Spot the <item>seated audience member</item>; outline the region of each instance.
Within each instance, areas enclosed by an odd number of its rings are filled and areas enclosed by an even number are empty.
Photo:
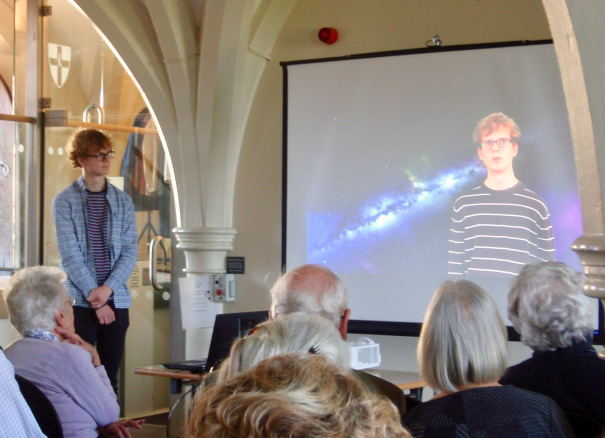
[[[0,348],[0,438],[40,438],[45,437],[40,428],[20,390],[17,382],[12,364],[7,359]]]
[[[557,402],[563,411],[578,414],[605,425],[605,360],[599,358],[592,344],[594,302],[583,294],[584,276],[563,263],[555,262],[546,262],[525,266],[513,284],[508,297],[508,316],[523,342],[534,350],[533,357],[508,369],[500,382],[547,395]]]
[[[261,362],[251,369],[234,377],[206,388],[200,395],[191,415],[185,437],[242,438],[263,438],[350,437],[355,438],[406,437],[410,436],[401,425],[399,416],[394,406],[384,399],[378,398],[344,368],[334,365],[324,356],[306,353],[300,354],[293,353],[271,357]]]
[[[502,386],[497,383],[506,369],[506,354],[507,332],[493,299],[479,286],[469,281],[445,282],[439,287],[430,303],[422,326],[418,347],[418,358],[423,379],[438,392],[432,400],[423,403],[404,416],[403,423],[415,437],[536,437],[573,437],[561,409],[548,397],[511,386]]]
[[[129,427],[141,428],[138,421],[118,422],[119,405],[104,368],[94,347],[84,341],[74,332],[72,303],[62,285],[67,278],[60,269],[40,266],[22,269],[13,275],[5,291],[5,295],[11,324],[24,337],[12,343],[4,352],[14,366],[16,373],[31,381],[45,394],[55,408],[62,424],[64,437],[82,438],[97,437],[99,432],[121,437],[130,437]]]
[[[326,267],[320,265],[308,264],[294,268],[282,275],[270,290],[272,300],[270,314],[271,319],[276,319],[289,314],[299,312],[307,314],[317,314],[331,321],[339,331],[343,340],[347,339],[347,329],[350,312],[348,308],[348,292],[338,277]]]
[[[229,356],[220,366],[217,378],[220,381],[226,380],[241,372],[248,370],[264,359],[281,354],[292,353],[314,353],[324,356],[331,362],[344,368],[350,367],[350,354],[346,342],[342,340],[331,324],[323,318],[317,315],[307,315],[300,313],[295,313],[276,320],[264,322],[257,326],[251,334],[234,342],[231,348]]]
[[[331,322],[338,330],[343,340],[347,338],[348,321],[351,311],[348,307],[348,293],[341,281],[332,271],[322,265],[306,264],[297,267],[283,274],[270,290],[271,300],[270,318],[276,319],[292,313],[299,312],[311,315],[319,315]],[[420,403],[413,398],[405,396],[403,392],[396,386],[387,381],[363,371],[355,371],[354,374],[371,390],[386,396],[396,405],[402,415],[410,408]]]

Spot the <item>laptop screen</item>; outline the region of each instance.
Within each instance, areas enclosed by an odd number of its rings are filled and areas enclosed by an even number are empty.
[[[209,370],[216,366],[226,358],[229,354],[231,346],[234,340],[240,337],[246,336],[256,325],[268,319],[268,311],[258,311],[254,312],[245,312],[237,313],[217,314],[209,350],[206,369]]]

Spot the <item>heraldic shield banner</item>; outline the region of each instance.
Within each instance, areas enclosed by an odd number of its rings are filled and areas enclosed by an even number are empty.
[[[71,47],[48,42],[48,56],[51,75],[56,85],[60,88],[65,84],[69,73],[71,58]]]

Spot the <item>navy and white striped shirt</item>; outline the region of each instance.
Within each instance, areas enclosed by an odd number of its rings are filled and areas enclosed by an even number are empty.
[[[99,286],[103,285],[108,277],[111,270],[111,266],[107,236],[107,221],[108,205],[106,196],[107,190],[99,192],[92,192],[87,189],[86,208],[88,223],[89,240],[91,249],[93,254],[97,283]]]
[[[554,260],[554,242],[549,212],[546,205],[538,195],[519,182],[512,188],[505,190],[491,190],[483,184],[473,189],[470,194],[459,197],[454,203],[451,221],[449,245],[448,273],[454,275],[472,274],[477,275],[494,275],[513,276],[518,274],[524,265],[544,261]]]

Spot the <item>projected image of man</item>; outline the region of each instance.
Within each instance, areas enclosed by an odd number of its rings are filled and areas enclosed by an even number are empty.
[[[517,155],[521,133],[515,121],[502,113],[493,113],[479,121],[473,135],[479,158],[486,167],[487,176],[483,183],[455,201],[452,212],[449,244],[448,273],[454,275],[489,275],[516,276],[525,264],[554,260],[554,241],[548,208],[542,199],[516,178],[513,166],[514,159]]]

